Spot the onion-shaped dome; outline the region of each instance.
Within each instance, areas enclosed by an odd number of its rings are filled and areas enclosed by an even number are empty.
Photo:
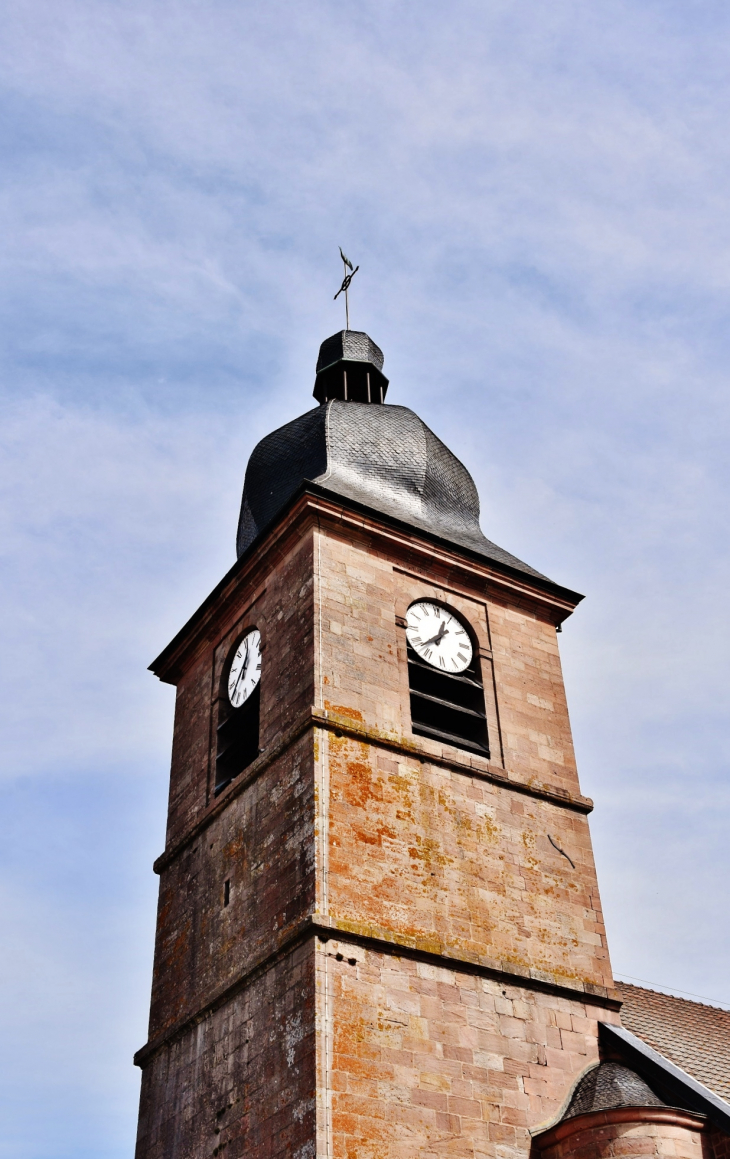
[[[265,437],[255,448],[247,466],[237,541],[239,558],[307,481],[322,490],[382,514],[531,576],[546,578],[487,539],[479,527],[479,499],[473,479],[464,466],[413,411],[401,406],[363,403],[335,398],[304,414]]]

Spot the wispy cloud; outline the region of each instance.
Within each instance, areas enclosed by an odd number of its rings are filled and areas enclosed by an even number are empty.
[[[362,265],[352,296],[353,319],[384,347],[393,400],[414,407],[475,473],[487,535],[589,597],[560,637],[584,786],[598,800],[593,829],[616,969],[722,998],[727,950],[727,785],[728,389],[730,280],[728,7],[710,3],[437,3],[274,3],[28,0],[3,12],[0,218],[4,249],[2,385],[3,595],[4,860],[12,1074],[2,1089],[41,1085],[56,1113],[28,1129],[17,1096],[5,1106],[12,1159],[129,1155],[134,1125],[134,1077],[118,1097],[130,1041],[110,1011],[117,1004],[142,1042],[155,882],[146,866],[161,847],[171,699],[144,668],[230,564],[245,459],[258,437],[308,407],[318,342],[340,326],[338,244]],[[44,1065],[17,1029],[19,1018],[44,1015]],[[73,1033],[83,1010],[74,979],[83,979],[98,1026]],[[52,1104],[55,1062],[62,1054],[73,1079]],[[83,883],[95,874],[119,891],[106,903]],[[93,1145],[85,1136],[91,1090],[98,1110]],[[98,1043],[119,1069],[97,1069]],[[65,1002],[50,977],[77,994]],[[37,868],[26,876],[26,840]],[[59,858],[75,870],[55,878]],[[49,838],[61,825],[64,852]],[[23,985],[24,961],[38,984]]]

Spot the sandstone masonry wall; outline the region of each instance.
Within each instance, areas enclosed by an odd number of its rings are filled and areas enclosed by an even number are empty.
[[[555,1144],[538,1153],[546,1159],[711,1159],[711,1149],[702,1123],[691,1126],[664,1121],[642,1121],[643,1110],[639,1108],[626,1108],[627,1115],[633,1113],[635,1121],[616,1122],[617,1115],[610,1113],[583,1116],[587,1121],[586,1125]],[[692,1116],[680,1116],[676,1119],[691,1120]],[[596,1124],[601,1118],[608,1121]]]
[[[157,1053],[144,1072],[136,1156],[140,1159],[259,1159],[312,1159],[316,1126],[316,1076],[314,952],[311,941],[263,972],[229,1001]]]
[[[531,1148],[530,1130],[554,1117],[576,1078],[597,1059],[597,1018],[618,1021],[617,1015],[601,1008],[400,957],[362,949],[342,938],[319,946],[318,1015],[321,1020],[327,1004],[327,1029],[331,1062],[330,1090],[319,1102],[331,1105],[328,1152],[321,1137],[319,1155],[331,1154],[334,1159],[412,1159],[447,1155],[506,1159],[528,1156]]]
[[[278,948],[302,919],[314,909],[314,824],[312,739],[306,734],[239,794],[161,875],[157,938],[150,1021],[150,1037],[154,1037],[184,1017],[193,1015],[214,995],[237,979],[244,968],[265,959]],[[229,881],[228,905],[225,901],[225,881]]]
[[[504,970],[576,987],[610,987],[612,983],[587,822],[583,814],[411,757],[402,757],[347,738],[330,736],[328,747],[330,799],[329,914],[343,928]],[[573,858],[574,866],[550,843],[550,837]]]
[[[324,706],[332,718],[370,734],[366,742],[331,734],[322,751],[329,790],[328,914],[343,928],[571,986],[605,992],[612,980],[586,814],[564,806],[561,794],[580,795],[553,622],[517,600],[512,608],[486,590],[467,592],[464,575],[458,587],[415,574],[397,554],[366,538],[340,536],[320,533],[316,552],[321,620],[317,636]],[[411,733],[404,616],[411,602],[419,598],[440,599],[468,621],[479,642],[485,686],[493,691],[490,759]],[[550,787],[552,802],[485,779],[493,771],[518,786]],[[429,761],[430,756],[460,764],[460,772]],[[400,751],[377,744],[397,740]]]
[[[314,628],[312,558],[312,534],[297,540],[282,557],[271,560],[266,571],[255,573],[228,604],[213,630],[215,634],[202,642],[180,676],[177,689],[169,799],[167,845],[174,845],[203,817],[213,797],[215,781],[216,730],[221,702],[226,693],[224,682],[226,665],[241,635],[249,628],[258,627],[262,637],[261,726],[260,747],[273,746],[294,719],[311,706],[313,695],[313,634]]]
[[[238,575],[176,646],[163,677],[178,682],[167,848],[158,865],[161,881],[149,1048],[145,1048],[138,1159],[239,1159],[409,1159],[417,1154],[527,1159],[532,1130],[556,1112],[578,1074],[597,1057],[597,1020],[619,1020],[610,1005],[611,976],[586,816],[575,767],[553,620],[566,608],[470,572],[468,561],[425,555],[422,541],[321,512],[297,518]],[[491,746],[490,759],[411,733],[404,616],[414,598],[442,601],[470,623],[478,644]],[[215,738],[228,660],[242,632],[259,627],[263,646],[260,760],[214,797]]]

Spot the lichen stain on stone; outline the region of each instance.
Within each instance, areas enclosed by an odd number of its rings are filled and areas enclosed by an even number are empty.
[[[415,820],[414,815],[414,810],[417,804],[416,786],[411,778],[400,773],[390,774],[386,782],[390,789],[388,804],[401,809],[411,820]]]
[[[382,801],[384,796],[382,778],[376,775],[370,764],[363,761],[350,760],[346,761],[346,772],[347,776],[343,792],[343,799],[349,804],[365,809],[370,801]]]
[[[331,912],[352,931],[408,945],[484,963],[513,960],[522,974],[531,966],[549,975],[581,978],[591,974],[590,952],[581,953],[572,911],[579,886],[551,873],[544,877],[536,850],[543,825],[532,815],[500,813],[501,791],[483,790],[495,804],[484,812],[459,791],[459,783],[445,785],[423,765],[401,760],[395,773],[376,767],[371,746],[356,738],[330,736],[331,810]],[[564,910],[565,930],[554,928],[554,906]]]
[[[408,854],[412,861],[422,862],[425,867],[437,866],[441,868],[454,863],[454,858],[448,857],[442,852],[440,844],[435,838],[422,836],[419,832],[414,835],[415,846],[408,847]]]
[[[500,828],[497,823],[487,816],[482,816],[476,827],[476,832],[478,839],[481,844],[490,845],[494,844],[500,839]]]
[[[348,1061],[348,1072],[353,1073],[353,1064],[356,1068],[355,1073],[365,1071],[367,1067],[367,1053],[363,1058],[362,1044],[368,1040],[367,1027],[364,1019],[351,1017],[338,1023],[334,1036],[334,1051],[337,1056],[346,1056]]]
[[[350,1112],[338,1112],[336,1108],[340,1096],[333,1095],[333,1130],[337,1144],[334,1151],[334,1159],[386,1159],[393,1154],[392,1149],[393,1135],[392,1126],[385,1122],[384,1112],[380,1106],[366,1117],[355,1116]]]
[[[397,832],[387,825],[381,825],[367,831],[358,827],[353,824],[352,831],[357,840],[369,845],[373,845],[382,846],[384,836],[393,840],[397,840]]]
[[[360,723],[364,723],[364,718],[362,712],[353,708],[346,706],[336,705],[326,700],[324,705],[327,712],[340,719],[354,721]]]
[[[226,843],[221,849],[221,857],[224,862],[237,863],[245,858],[245,844],[242,831],[238,831],[231,840]]]

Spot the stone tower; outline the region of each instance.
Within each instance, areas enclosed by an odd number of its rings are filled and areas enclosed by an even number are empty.
[[[533,1133],[552,1124],[576,1083],[599,1060],[599,1023],[619,1025],[587,821],[592,806],[579,789],[555,630],[582,599],[488,541],[480,531],[478,495],[468,471],[411,410],[387,403],[382,354],[366,334],[345,331],[322,344],[314,393],[319,405],[262,440],[248,463],[239,525],[237,562],[152,666],[154,673],[177,688],[166,848],[155,865],[161,884],[148,1043],[135,1056],[143,1074],[137,1159],[415,1159],[424,1156],[529,1156]]]

